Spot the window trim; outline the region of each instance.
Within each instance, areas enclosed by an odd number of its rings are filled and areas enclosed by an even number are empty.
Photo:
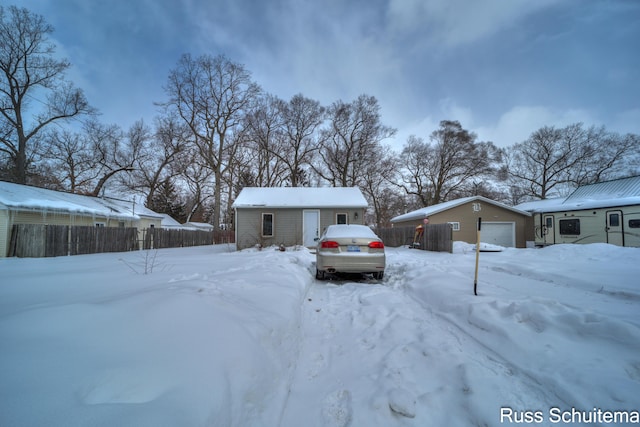
[[[341,213],[336,213],[335,222],[335,224],[348,224],[349,214],[340,212]],[[340,216],[344,216],[345,220],[346,221],[342,223],[338,221],[338,217]]]
[[[263,212],[262,214],[261,212],[261,236],[264,237],[274,237],[275,227],[275,215],[272,213],[267,212]],[[265,217],[267,217],[268,216],[272,217],[271,218],[271,227],[270,234],[265,234]]]
[[[454,222],[448,222],[452,227],[452,231],[460,231],[460,222],[456,221]]]

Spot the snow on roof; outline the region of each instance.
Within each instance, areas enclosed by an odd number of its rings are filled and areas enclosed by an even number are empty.
[[[0,209],[36,211],[50,211],[65,212],[77,214],[94,215],[125,219],[138,219],[142,216],[160,217],[160,215],[146,208],[141,204],[108,198],[102,198],[56,191],[42,188],[0,181]]]
[[[163,218],[162,214],[156,212],[144,206],[144,204],[140,202],[133,200],[125,200],[121,197],[127,197],[125,196],[120,196],[117,198],[113,198],[105,195],[104,200],[111,205],[116,205],[125,212],[129,213],[134,216],[147,217],[159,219]]]
[[[213,230],[213,225],[208,223],[198,222],[191,222],[191,221],[186,223],[187,226],[190,226],[196,229],[205,230]]]
[[[162,217],[161,224],[161,228],[174,229],[178,229],[183,228],[183,225],[181,224],[176,220],[168,214],[164,213],[159,215]]]
[[[555,209],[563,210],[562,204],[566,198],[553,198],[549,199],[537,200],[521,203],[515,206],[518,209],[523,210],[529,212],[538,212],[548,210],[557,210]]]
[[[566,198],[560,198],[540,200],[522,203],[515,207],[533,213],[567,211],[636,205],[640,205],[640,176],[638,176],[582,186],[577,189],[570,195]]]
[[[480,196],[472,196],[449,201],[419,209],[402,215],[397,216],[391,219],[392,223],[416,220],[421,220],[431,215],[442,212],[469,202],[478,200],[487,203],[512,211],[519,214],[529,216],[528,212],[508,206],[502,203]]]
[[[603,199],[589,199],[569,201],[568,199],[550,199],[528,202],[517,205],[516,208],[524,210],[533,213],[555,212],[566,211],[574,211],[588,209],[593,209],[628,206],[635,205],[640,205],[640,196],[636,197],[617,198]]]
[[[352,208],[365,208],[369,205],[358,187],[353,187],[270,187],[266,188],[250,187],[244,187],[233,204],[233,208],[269,207],[274,208],[327,208],[331,207]]]

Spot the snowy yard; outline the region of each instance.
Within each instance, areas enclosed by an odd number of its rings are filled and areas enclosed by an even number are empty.
[[[314,255],[305,249],[234,251],[230,246],[217,246],[43,259],[0,259],[0,426],[386,426],[636,425],[640,403],[640,249],[603,245],[561,245],[540,249],[515,249],[481,254],[477,297],[473,295],[475,254],[469,245],[456,244],[454,254],[388,248],[385,280],[323,282],[315,281]]]

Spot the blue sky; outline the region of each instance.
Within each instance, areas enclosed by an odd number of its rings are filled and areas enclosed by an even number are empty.
[[[608,131],[640,133],[640,0],[269,0],[109,0],[27,0],[10,3],[40,14],[56,29],[52,36],[60,53],[74,65],[67,76],[85,92],[90,102],[103,113],[101,120],[127,128],[139,118],[150,124],[158,109],[153,104],[167,99],[162,86],[181,55],[222,54],[246,67],[257,83],[266,91],[287,100],[299,92],[326,105],[338,100],[351,101],[362,93],[375,96],[380,103],[383,123],[398,129],[396,137],[388,142],[399,149],[410,134],[427,138],[441,120],[459,120],[463,127],[476,133],[479,139],[504,147],[523,140],[544,125],[562,126],[576,122],[607,127]]]

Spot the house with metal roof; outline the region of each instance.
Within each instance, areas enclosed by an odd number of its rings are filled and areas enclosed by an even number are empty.
[[[517,205],[517,208],[531,213],[532,219],[530,226],[535,234],[535,244],[539,246],[562,243],[608,243],[621,246],[640,247],[640,176],[625,178],[581,186],[566,198],[551,199],[528,202]]]
[[[319,187],[314,188],[302,187],[244,187],[232,205],[234,210],[235,240],[238,249],[276,245],[292,246],[299,245],[313,247],[324,229],[330,224],[363,224],[364,216],[368,203],[358,187]]]
[[[481,242],[507,247],[526,247],[526,221],[530,214],[522,210],[514,208],[482,196],[473,196],[458,199],[422,208],[393,218],[390,222],[395,226],[417,226],[423,224],[438,224],[447,223],[451,224],[453,240],[471,243],[475,243],[477,239],[477,228],[478,218],[482,218],[481,237]]]

